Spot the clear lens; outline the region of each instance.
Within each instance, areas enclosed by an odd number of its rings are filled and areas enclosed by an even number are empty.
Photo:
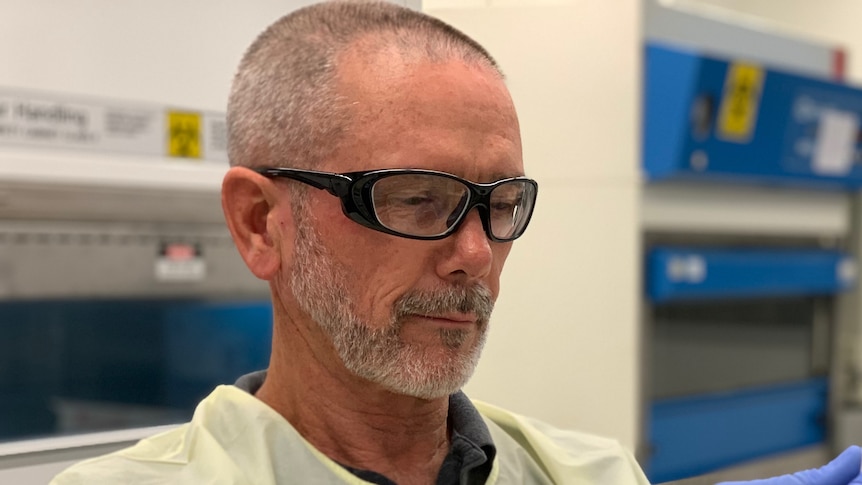
[[[433,236],[442,234],[461,217],[469,196],[469,188],[456,180],[431,174],[402,174],[379,179],[372,188],[372,198],[376,216],[381,224],[391,230],[415,236]]]
[[[524,230],[529,218],[535,199],[535,189],[531,183],[516,180],[508,182],[496,187],[490,194],[490,208],[489,206],[491,232],[497,239],[509,239],[519,236]]]
[[[468,186],[456,179],[434,174],[396,174],[378,179],[371,188],[373,207],[379,223],[390,230],[407,235],[426,237],[442,236],[461,219],[470,200],[470,190]],[[488,203],[489,225],[494,238],[501,240],[511,240],[522,234],[530,218],[536,194],[535,186],[525,180],[511,180],[495,187],[490,194]]]

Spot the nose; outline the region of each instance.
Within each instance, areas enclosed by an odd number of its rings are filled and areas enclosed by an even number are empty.
[[[444,240],[443,255],[438,264],[438,274],[442,278],[463,283],[482,279],[490,273],[493,261],[493,252],[490,241],[485,232],[478,210],[474,208],[466,215],[464,220],[456,232]]]

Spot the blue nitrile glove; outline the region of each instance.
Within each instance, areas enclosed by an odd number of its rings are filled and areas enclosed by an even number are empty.
[[[858,446],[851,446],[832,461],[820,468],[807,470],[772,478],[749,481],[724,482],[715,485],[839,485],[862,485],[862,474],[860,474],[860,465],[862,465],[862,449]]]

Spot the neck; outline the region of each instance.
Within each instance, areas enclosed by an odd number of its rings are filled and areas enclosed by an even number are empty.
[[[295,319],[284,318],[277,312],[274,325],[272,357],[266,380],[256,396],[287,419],[302,436],[320,451],[338,463],[355,468],[377,472],[400,484],[434,483],[449,448],[448,397],[431,400],[396,394],[373,383],[357,377],[347,371],[314,322],[301,323]]]

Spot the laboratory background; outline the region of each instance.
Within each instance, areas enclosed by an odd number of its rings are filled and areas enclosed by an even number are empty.
[[[501,64],[520,117],[526,170],[542,187],[530,230],[512,247],[483,359],[466,390],[469,396],[565,427],[614,438],[634,453],[652,483],[703,483],[770,476],[820,465],[849,444],[862,444],[862,287],[857,283],[862,232],[862,2],[850,0],[406,0],[395,2],[440,17],[481,42]],[[312,1],[151,0],[146,2],[0,0],[0,484],[41,484],[74,461],[115,450],[189,419],[196,403],[214,387],[268,365],[271,321],[268,287],[246,270],[223,223],[218,190],[227,165],[224,111],[231,78],[246,45],[273,20]]]

